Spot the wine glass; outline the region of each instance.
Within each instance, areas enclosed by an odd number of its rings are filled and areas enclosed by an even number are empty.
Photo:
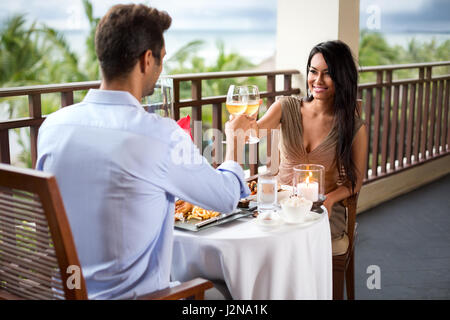
[[[236,116],[245,113],[247,108],[248,98],[248,90],[246,86],[230,85],[227,95],[226,102],[226,107],[229,113]],[[225,139],[222,143],[226,143]]]
[[[260,96],[258,88],[256,85],[249,85],[247,86],[248,96],[248,100],[247,107],[245,113],[246,115],[250,116],[254,116],[258,112],[260,104]],[[258,143],[260,141],[259,138],[254,136],[250,134],[248,142],[250,144]]]
[[[226,103],[226,107],[229,113],[233,115],[240,115],[246,112],[249,94],[248,93],[248,89],[244,86],[230,85],[227,95]]]

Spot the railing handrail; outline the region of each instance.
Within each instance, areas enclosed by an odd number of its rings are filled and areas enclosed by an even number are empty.
[[[395,70],[404,69],[423,68],[436,67],[450,65],[450,61],[442,61],[438,62],[431,62],[419,63],[405,64],[385,65],[373,66],[359,67],[359,72],[374,72],[378,71]]]
[[[99,79],[94,81],[76,82],[57,84],[37,85],[16,87],[0,88],[0,97],[16,96],[31,95],[35,93],[39,94],[56,93],[76,91],[83,90],[87,90],[93,88],[98,88],[101,82]]]
[[[93,88],[97,88],[100,86],[101,80],[94,80],[96,81],[73,82],[69,83],[57,84],[37,85],[5,88],[0,88],[0,97],[21,96],[29,95],[35,93],[43,94],[52,93],[70,92],[71,91],[87,90]],[[224,78],[232,78],[257,76],[280,75],[286,75],[299,74],[300,70],[291,69],[287,70],[250,71],[237,71],[217,72],[186,74],[167,75],[167,77],[180,81],[201,80]]]

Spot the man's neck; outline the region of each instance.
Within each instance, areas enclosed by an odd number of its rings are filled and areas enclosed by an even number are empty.
[[[105,81],[107,80],[102,80],[100,87],[101,90],[109,90],[122,91],[126,91],[133,95],[138,101],[141,101],[142,97],[142,90],[140,86],[136,83],[130,79],[114,79],[116,80]]]

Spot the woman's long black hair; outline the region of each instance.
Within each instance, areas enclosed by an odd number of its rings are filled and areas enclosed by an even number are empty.
[[[352,158],[352,143],[355,132],[355,117],[358,111],[357,104],[357,93],[358,71],[350,48],[343,41],[335,40],[320,43],[313,48],[310,53],[307,64],[307,75],[311,64],[311,60],[314,55],[318,53],[322,54],[327,65],[330,76],[334,83],[335,90],[334,105],[334,113],[335,123],[338,133],[338,138],[336,150],[336,162],[340,177],[346,179],[351,183],[352,193],[356,185],[357,176],[355,171],[357,170]],[[314,98],[308,89],[307,101],[312,101]],[[308,82],[306,87],[308,88]]]

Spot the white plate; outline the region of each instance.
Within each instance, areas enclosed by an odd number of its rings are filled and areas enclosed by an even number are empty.
[[[280,214],[281,218],[288,224],[303,225],[307,225],[311,224],[320,219],[322,215],[311,211],[308,214],[305,220],[299,221],[295,221],[287,219],[281,211]]]

